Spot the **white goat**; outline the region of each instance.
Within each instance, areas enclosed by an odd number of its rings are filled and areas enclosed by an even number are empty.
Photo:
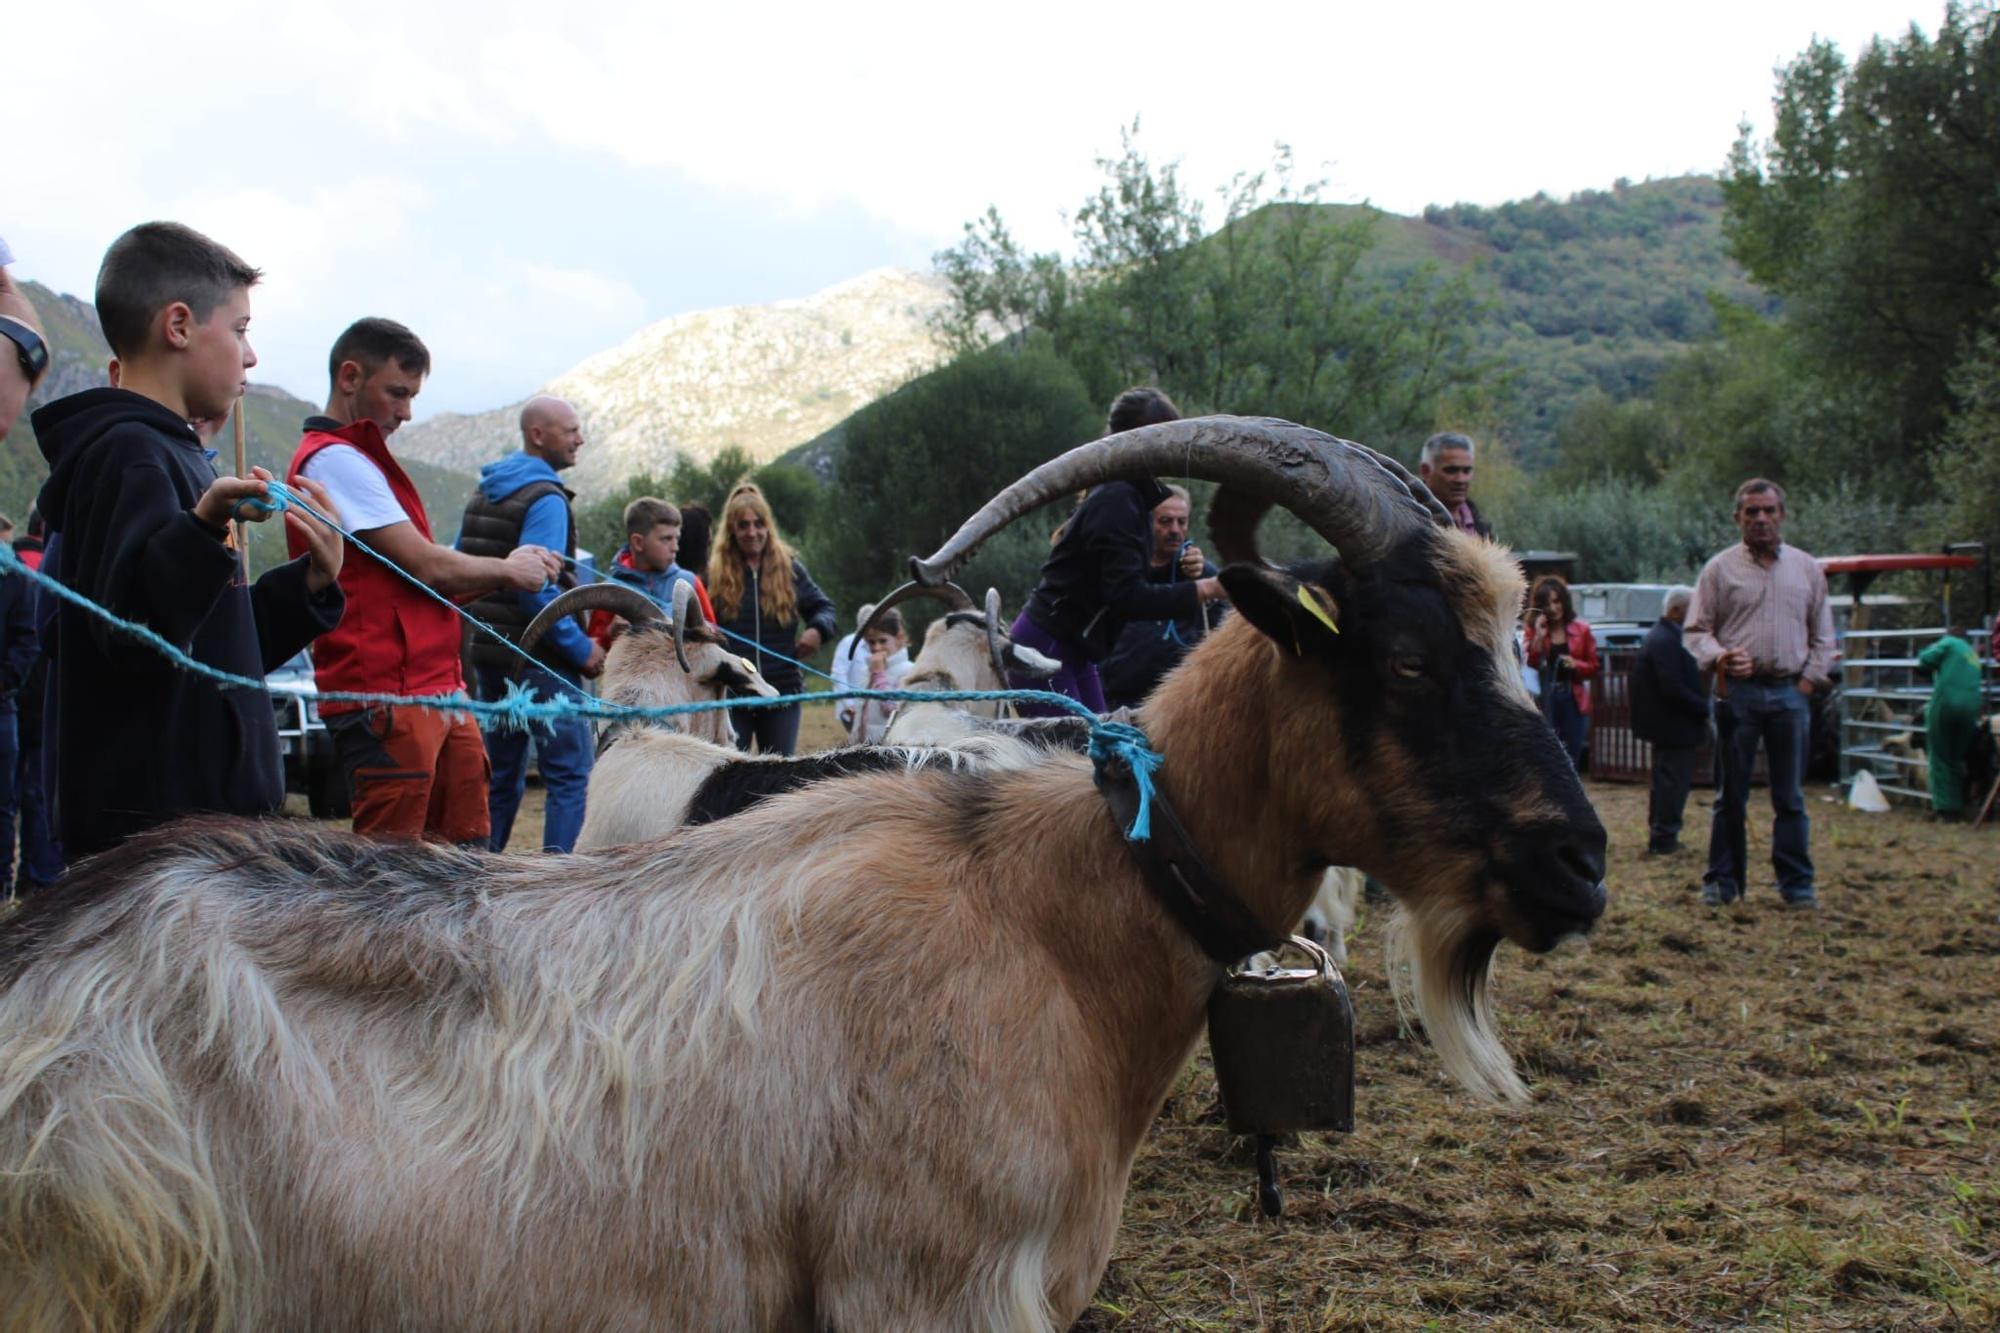
[[[9,1329],[1052,1330],[1070,1326],[1101,1279],[1136,1149],[1197,1041],[1221,968],[1163,906],[1078,755],[1049,750],[1024,772],[918,770],[819,783],[671,838],[574,858],[513,858],[361,839],[279,822],[187,821],[88,861],[0,927],[0,1325]],[[1421,1016],[1446,1065],[1484,1096],[1521,1092],[1484,1008],[1486,968],[1501,938],[1545,950],[1601,914],[1604,834],[1555,739],[1511,680],[1507,642],[1522,586],[1506,553],[1451,529],[1443,512],[1366,450],[1290,425],[1216,418],[1149,427],[1083,446],[1008,488],[929,568],[944,569],[1011,516],[1111,477],[1181,471],[1222,481],[1211,525],[1236,614],[1149,698],[1141,718],[1164,763],[1156,778],[1212,870],[1273,937],[1299,918],[1329,862],[1362,864],[1394,886],[1408,910]],[[1273,496],[1289,502],[1344,557],[1296,578],[1257,560],[1253,521]]]

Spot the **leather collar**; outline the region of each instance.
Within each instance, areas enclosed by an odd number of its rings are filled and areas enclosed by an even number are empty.
[[[1150,796],[1150,837],[1142,841],[1125,838],[1125,843],[1153,894],[1211,959],[1227,967],[1286,940],[1286,934],[1273,934],[1207,864],[1164,793],[1156,785]],[[1131,826],[1139,809],[1138,789],[1129,766],[1113,756],[1094,764],[1094,782],[1104,797],[1122,837]]]

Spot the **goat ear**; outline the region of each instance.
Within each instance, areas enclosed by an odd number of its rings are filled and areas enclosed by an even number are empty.
[[[1284,572],[1238,563],[1221,570],[1220,578],[1232,604],[1249,622],[1290,656],[1330,655],[1338,651],[1340,609],[1332,594],[1319,584],[1302,582]]]

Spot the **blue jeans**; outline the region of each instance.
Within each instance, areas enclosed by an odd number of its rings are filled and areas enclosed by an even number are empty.
[[[17,810],[17,777],[19,754],[17,716],[13,708],[9,707],[0,712],[0,893],[12,892]]]
[[[1810,700],[1790,681],[1763,683],[1741,679],[1730,681],[1728,698],[1717,701],[1716,714],[1719,779],[1713,808],[1708,869],[1703,880],[1727,899],[1742,895],[1747,877],[1746,817],[1751,775],[1759,743],[1766,749],[1773,812],[1772,859],[1780,894],[1787,902],[1815,897],[1814,871],[1809,849],[1809,824],[1802,788],[1810,729]]]
[[[505,850],[525,791],[529,742],[533,739],[546,796],[543,851],[572,852],[584,820],[588,781],[594,758],[593,732],[587,719],[572,717],[534,725],[529,731],[491,730],[485,734],[491,769],[489,804],[492,850]],[[527,668],[525,682],[533,698],[540,700],[570,693],[550,671]],[[510,672],[482,666],[476,670],[478,697],[487,700],[502,698]]]
[[[45,887],[61,877],[65,866],[61,848],[54,835],[54,817],[47,798],[48,786],[45,780],[44,746],[41,723],[38,719],[32,726],[21,730],[16,775],[19,812],[21,866],[20,881],[24,890]]]
[[[1583,756],[1588,740],[1588,717],[1582,712],[1575,694],[1575,687],[1566,681],[1548,685],[1545,701],[1545,714],[1564,751],[1569,757],[1574,768],[1582,769]]]

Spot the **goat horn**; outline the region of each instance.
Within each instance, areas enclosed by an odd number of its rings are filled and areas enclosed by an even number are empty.
[[[1217,416],[1187,419],[1139,428],[1081,445],[1031,471],[992,499],[929,559],[912,559],[912,574],[919,582],[938,584],[957,572],[985,540],[1015,519],[1060,497],[1111,480],[1168,475],[1211,479],[1263,502],[1284,504],[1351,560],[1361,564],[1382,557],[1402,534],[1450,519],[1422,484],[1390,469],[1373,450],[1278,419]],[[1231,555],[1254,550],[1254,521],[1264,510],[1233,500],[1224,510]]]
[[[972,597],[961,587],[948,581],[923,582],[912,580],[900,585],[876,604],[867,621],[857,630],[850,643],[848,653],[850,659],[855,655],[866,634],[875,628],[888,611],[913,597],[941,602],[952,612],[976,610]]]
[[[686,628],[690,620],[698,624],[705,623],[699,601],[695,596],[693,583],[686,579],[678,579],[672,589],[672,631],[676,660],[683,671],[692,674],[692,669],[686,650]]]
[[[1001,596],[997,587],[989,587],[985,595],[986,640],[992,665],[999,683],[997,688],[1004,689],[1009,688],[1009,675],[1006,665],[1003,645],[1004,641],[1001,618]]]
[[[606,581],[572,588],[558,595],[543,607],[524,630],[519,645],[523,652],[532,653],[539,642],[562,618],[586,611],[607,609],[635,624],[663,621],[664,615],[660,607],[635,589]]]

